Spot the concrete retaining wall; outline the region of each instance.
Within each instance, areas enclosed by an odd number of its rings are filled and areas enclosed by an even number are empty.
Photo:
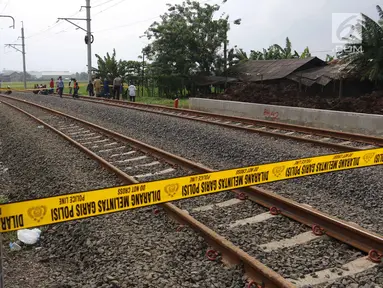
[[[270,105],[249,103],[208,99],[198,98],[190,98],[189,105],[190,109],[203,111],[233,116],[238,116],[289,123],[327,129],[363,134],[383,136],[383,116],[370,114],[345,112],[304,108]]]

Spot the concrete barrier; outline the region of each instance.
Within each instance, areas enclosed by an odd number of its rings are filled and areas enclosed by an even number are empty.
[[[379,136],[383,136],[383,115],[346,112],[316,109],[271,105],[250,103],[230,101],[217,100],[198,98],[190,98],[189,105],[190,109],[203,111],[227,115],[244,117],[281,122],[312,127],[337,130],[341,131]]]

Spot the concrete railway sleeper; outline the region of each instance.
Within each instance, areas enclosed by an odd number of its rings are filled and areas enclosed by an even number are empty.
[[[250,132],[259,133],[266,135],[299,141],[332,148],[342,151],[356,151],[366,149],[370,149],[383,146],[383,138],[366,135],[349,133],[338,131],[290,124],[279,122],[262,120],[233,116],[223,115],[194,110],[188,109],[181,109],[157,105],[144,104],[140,103],[109,99],[99,98],[93,98],[86,96],[80,96],[80,100],[105,104],[120,107],[139,110],[141,111],[159,114],[202,122],[234,129],[238,129]]]
[[[349,275],[362,272],[376,266],[381,259],[383,238],[379,235],[374,234],[308,207],[261,189],[247,188],[233,194],[229,192],[223,197],[208,196],[200,201],[181,200],[178,204],[185,209],[178,208],[172,204],[161,205],[165,211],[182,224],[178,229],[183,229],[182,225],[186,224],[203,235],[207,242],[211,244],[214,249],[207,251],[207,258],[214,260],[220,255],[226,263],[243,263],[250,280],[248,287],[255,287],[259,285],[267,287],[288,287],[320,284]],[[248,225],[258,225],[261,230],[272,222],[284,215],[312,227],[312,231],[297,227],[298,233],[285,235],[256,246],[266,253],[276,254],[287,247],[298,247],[327,236],[333,237],[370,254],[368,257],[360,257],[344,264],[344,274],[335,273],[330,269],[322,269],[287,280],[271,270],[201,223],[206,221],[206,213],[211,213],[210,217],[216,218],[227,209],[231,212],[220,220],[220,224],[213,228],[229,235],[235,230],[247,229]],[[95,125],[47,108],[31,103],[27,103],[55,115],[55,117],[46,117],[45,121],[57,128],[55,131],[92,156],[106,167],[116,173],[128,183],[138,183],[137,179],[150,180],[151,175],[160,173],[166,176],[172,176],[180,167],[197,172],[209,172],[213,170],[195,163]],[[247,217],[237,211],[243,205],[255,205],[254,202],[258,203],[271,210],[257,206],[247,210]],[[138,174],[132,173],[135,169],[145,169]],[[168,164],[160,169],[152,169],[165,164]],[[298,223],[289,221],[289,225],[297,225]],[[134,148],[126,148],[126,143]],[[22,102],[26,105],[26,101],[16,100]],[[228,195],[237,195],[234,198]],[[232,215],[241,215],[236,218]],[[139,152],[141,156],[134,155]],[[155,210],[156,214],[161,210]],[[125,172],[133,176],[128,176]],[[246,201],[248,199],[255,201]]]

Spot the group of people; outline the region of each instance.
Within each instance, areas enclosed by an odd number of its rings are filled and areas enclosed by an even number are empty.
[[[71,94],[73,98],[78,98],[79,85],[77,80],[75,79],[71,79],[68,84],[69,90],[69,94]],[[62,98],[63,93],[64,89],[64,82],[61,76],[59,76],[56,82],[56,93]],[[50,83],[50,90],[53,95],[53,93],[55,85],[53,78],[51,78]],[[72,87],[72,81],[73,83],[73,88]],[[72,95],[72,90],[73,90],[73,94]]]
[[[99,77],[95,77],[97,78],[92,82],[91,81],[88,83],[87,90],[89,96],[104,97],[109,98],[111,97],[110,93],[110,89],[109,82],[106,78],[103,82]],[[117,77],[113,80],[112,91],[112,95],[113,99],[121,100],[120,99],[120,94],[122,95],[124,94],[124,90],[123,83],[121,77]],[[135,102],[136,91],[137,89],[131,82],[128,88],[130,99],[130,101]]]
[[[52,92],[54,91],[49,91],[46,89],[46,85],[40,84],[35,84],[34,87],[33,93],[36,94],[42,94],[46,95],[54,93]]]
[[[103,97],[110,98],[109,81],[106,78],[103,82],[98,76],[94,81],[89,81],[86,91],[87,91],[89,96]],[[63,93],[64,89],[64,82],[61,76],[59,76],[55,84],[52,77],[49,84],[49,91],[46,85],[41,84],[39,85],[37,84],[33,87],[37,90],[32,91],[36,94],[53,94],[56,86],[56,93],[62,98]],[[123,95],[124,91],[123,83],[121,77],[117,77],[113,80],[112,91],[112,95],[113,99],[120,100],[120,94]],[[72,78],[68,83],[69,93],[74,98],[78,98],[79,84],[77,80]],[[133,83],[131,82],[127,89],[127,93],[129,93],[130,101],[135,102],[136,91],[137,89]]]

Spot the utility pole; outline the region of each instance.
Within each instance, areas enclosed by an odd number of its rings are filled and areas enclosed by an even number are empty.
[[[21,34],[22,44],[22,48],[23,64],[23,75],[24,89],[28,88],[27,87],[26,80],[26,68],[25,51],[25,42],[24,31],[23,20],[22,23]]]
[[[144,63],[145,59],[145,54],[143,49],[142,54],[142,60],[143,58],[142,63],[142,97],[144,97],[144,77],[145,73],[144,75],[145,61]]]
[[[91,7],[90,4],[90,0],[86,0],[86,6],[81,6],[80,12],[82,8],[86,8],[86,18],[58,18],[58,22],[60,20],[64,20],[77,27],[77,28],[82,30],[86,32],[85,41],[87,45],[87,51],[88,81],[92,81],[92,61],[91,46],[92,42],[93,44],[94,38],[91,32],[91,24],[90,11]],[[76,21],[80,20],[82,21],[86,21],[87,23],[87,29],[85,29],[78,25],[72,22],[71,20]]]
[[[225,32],[224,49],[224,64],[225,80],[225,90],[227,87],[228,78],[227,63],[227,37],[228,29],[227,27]]]
[[[26,71],[25,48],[25,41],[24,32],[23,21],[20,22],[22,22],[21,35],[22,44],[5,44],[5,47],[10,47],[16,50],[17,51],[22,53],[23,59],[23,77],[24,89],[28,88],[27,87],[26,80]],[[17,48],[17,46],[21,46],[21,50]]]
[[[90,0],[86,0],[86,7],[87,35],[87,40],[88,38],[87,44],[88,70],[88,81],[92,81],[92,62],[91,45],[93,41],[91,41],[91,36],[92,38],[91,31],[91,27],[90,8],[91,10],[90,4]]]

